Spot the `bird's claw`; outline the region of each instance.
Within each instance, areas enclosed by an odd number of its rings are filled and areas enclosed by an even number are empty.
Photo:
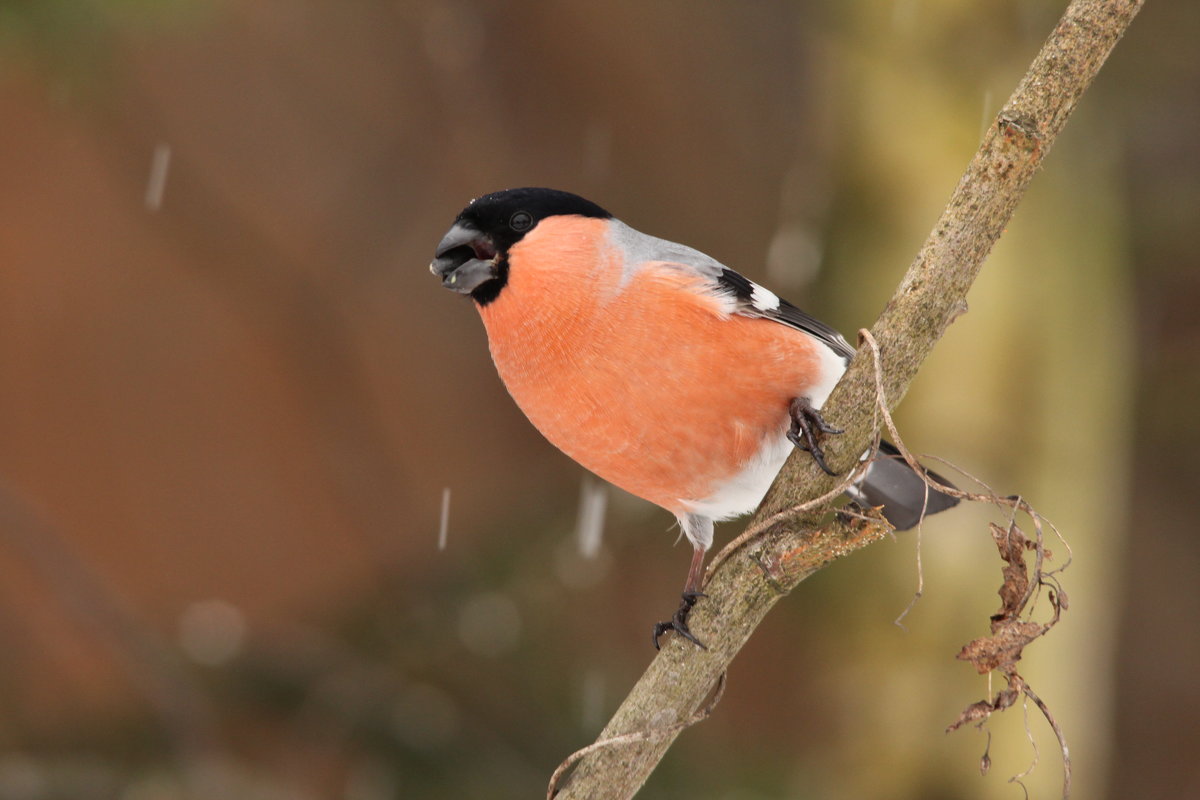
[[[698,599],[707,595],[697,591],[685,591],[682,595],[682,601],[671,620],[655,623],[653,637],[653,643],[656,650],[660,649],[659,637],[670,629],[702,649],[708,648],[694,636],[686,623],[691,610],[696,603]]]
[[[812,406],[806,398],[798,397],[792,400],[789,407],[791,422],[787,437],[795,446],[809,452],[819,467],[829,475],[838,475],[825,462],[823,450],[820,445],[820,440],[824,434],[842,434],[844,429],[834,428],[825,421],[817,409]]]

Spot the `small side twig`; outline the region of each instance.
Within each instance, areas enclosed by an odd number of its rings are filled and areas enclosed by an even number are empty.
[[[870,464],[870,458],[865,458],[835,486],[827,492],[815,498],[780,511],[750,526],[735,538],[725,545],[710,562],[705,572],[705,583],[721,564],[745,544],[783,521],[824,507],[845,493],[847,489],[860,479]],[[879,520],[861,515],[854,515],[875,522]],[[878,447],[878,436],[872,452]]]

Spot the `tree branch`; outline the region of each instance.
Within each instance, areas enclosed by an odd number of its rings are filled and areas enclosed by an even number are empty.
[[[822,512],[805,504],[835,488],[839,480],[825,475],[805,452],[797,452],[787,463],[747,528],[763,532],[710,572],[706,601],[696,606],[689,620],[692,629],[709,647],[703,651],[673,636],[652,663],[600,735],[597,744],[613,738],[610,746],[592,746],[554,795],[559,800],[633,797],[679,733],[713,691],[729,664],[772,606],[798,583],[832,561],[884,537],[890,529],[879,521],[838,520],[821,523]],[[880,349],[885,406],[890,409],[899,404],[925,358],[953,320],[966,310],[966,295],[988,253],[1002,233],[1033,176],[1082,95],[1142,5],[1142,0],[1074,0],[992,125],[924,245],[871,331]],[[874,366],[860,352],[821,411],[828,421],[847,431],[827,444],[826,459],[839,472],[849,472],[876,436]]]

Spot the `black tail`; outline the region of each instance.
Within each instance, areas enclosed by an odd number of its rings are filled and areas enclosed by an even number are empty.
[[[924,515],[931,515],[958,505],[959,499],[934,490],[904,461],[895,445],[882,440],[877,456],[862,479],[845,493],[855,502],[868,507],[882,506],[884,516],[898,530],[906,530],[916,526]],[[951,483],[936,473],[926,469],[926,474],[939,483],[953,487]]]

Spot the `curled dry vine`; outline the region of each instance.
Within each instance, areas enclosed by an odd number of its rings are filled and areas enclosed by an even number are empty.
[[[903,442],[888,407],[883,384],[878,345],[869,330],[859,331],[859,339],[872,353],[876,386],[876,409],[901,456],[925,480],[928,487],[966,501],[990,504],[1009,511],[1007,525],[988,524],[991,536],[1005,565],[1002,569],[1003,581],[999,590],[1001,608],[989,618],[991,635],[974,639],[962,648],[956,657],[972,664],[982,676],[996,671],[1006,680],[1006,687],[994,696],[968,705],[946,731],[953,731],[971,722],[982,727],[991,714],[1010,708],[1023,694],[1035,703],[1051,727],[1059,744],[1063,765],[1063,798],[1069,798],[1071,789],[1071,765],[1069,748],[1063,731],[1046,703],[1036,695],[1016,668],[1026,646],[1047,633],[1059,622],[1062,612],[1068,609],[1068,598],[1057,576],[1070,565],[1070,547],[1055,525],[1040,515],[1027,500],[1018,495],[1000,496],[975,478],[970,478],[985,489],[981,492],[969,492],[940,483],[925,472]],[[1050,571],[1044,570],[1045,562],[1052,559],[1052,552],[1045,547],[1044,526],[1049,526],[1068,552],[1068,557],[1062,566]],[[1044,587],[1052,611],[1050,619],[1044,622],[1033,621],[1031,605]],[[1017,524],[1018,514],[1025,514],[1031,521],[1035,537],[1029,538]],[[986,747],[980,770],[986,774],[991,764]],[[1026,560],[1028,552],[1034,555],[1032,578]]]

